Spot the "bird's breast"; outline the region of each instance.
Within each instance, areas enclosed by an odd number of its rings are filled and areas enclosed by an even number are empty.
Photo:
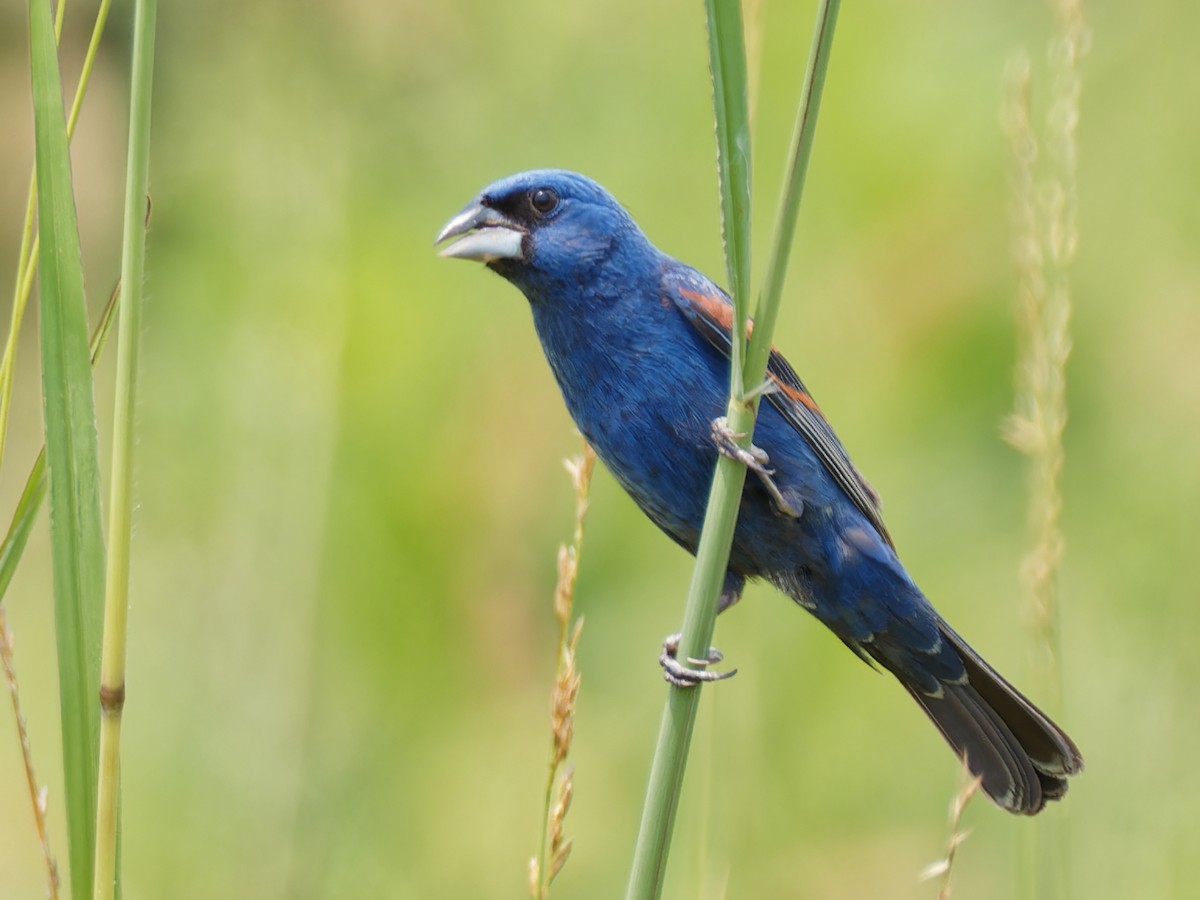
[[[711,421],[723,412],[727,374],[697,344],[676,312],[654,304],[663,315],[619,315],[620,310],[608,310],[568,321],[534,307],[539,336],[572,418],[617,480],[653,521],[686,546],[694,548],[717,456],[710,435]]]

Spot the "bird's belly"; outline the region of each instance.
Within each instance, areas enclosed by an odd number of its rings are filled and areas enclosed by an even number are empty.
[[[711,421],[723,411],[726,387],[721,373],[705,371],[702,359],[678,355],[669,362],[676,368],[686,366],[690,372],[673,372],[662,358],[648,359],[644,353],[576,353],[548,355],[572,418],[615,478],[651,520],[689,550],[695,550],[717,455],[711,436]]]
[[[572,410],[580,429],[619,483],[651,520],[682,545],[694,551],[697,542],[717,455],[709,435],[711,416],[665,398],[639,398],[610,394],[606,402],[578,412]]]

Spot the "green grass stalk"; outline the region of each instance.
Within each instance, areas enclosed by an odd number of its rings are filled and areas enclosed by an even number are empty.
[[[33,763],[32,752],[19,702],[17,680],[4,611],[4,600],[47,492],[46,449],[43,444],[32,466],[8,529],[0,546],[0,655],[10,689],[35,824],[47,866],[48,896],[58,898],[59,877],[45,824],[45,795],[38,785]],[[89,346],[91,363],[94,368],[107,341],[118,305],[120,286],[118,282],[111,293],[92,336]]]
[[[45,822],[45,793],[38,785],[33,762],[32,751],[19,701],[18,684],[4,608],[4,600],[47,492],[46,467],[46,449],[42,446],[28,476],[8,530],[0,547],[0,656],[10,690],[35,825],[47,867],[47,894],[54,900],[58,895],[59,877]],[[119,282],[111,294],[89,344],[91,363],[94,367],[105,344],[115,317],[119,296]]]
[[[706,0],[706,10],[716,129],[722,231],[730,287],[735,310],[730,372],[731,384],[727,418],[733,432],[749,435],[753,425],[753,407],[744,403],[743,363],[750,274],[750,141],[743,27],[739,0]],[[628,900],[647,900],[661,895],[671,837],[700,694],[699,688],[670,687],[652,765],[627,894]],[[723,583],[746,472],[745,467],[725,457],[718,458],[685,609],[679,653],[682,658],[705,658],[714,628],[717,599]]]
[[[761,392],[744,390],[744,384],[757,385],[763,381],[789,252],[813,138],[838,6],[836,0],[822,2],[807,70],[767,283],[760,299],[750,353],[741,367],[746,318],[745,285],[739,293],[735,272],[749,261],[749,138],[742,23],[738,3],[707,4],[719,158],[744,158],[744,170],[733,166],[731,160],[720,163],[723,224],[726,254],[734,293],[735,327],[727,417],[730,429],[749,445]],[[653,760],[627,895],[628,900],[644,900],[661,896],[673,827],[700,694],[699,687],[670,687]],[[746,472],[744,466],[725,457],[718,458],[684,616],[679,653],[682,658],[706,658],[715,623],[716,602],[725,577]],[[736,185],[730,183],[740,170],[744,181]],[[740,46],[736,52],[727,47],[732,41]]]
[[[9,331],[0,365],[0,465],[4,458],[11,405],[12,387],[18,340],[28,299],[30,295],[37,254],[36,239],[33,235],[36,207],[36,172],[31,177],[18,260],[16,280],[10,316]]]
[[[39,786],[34,767],[32,750],[20,704],[17,675],[12,652],[12,642],[5,615],[4,599],[25,547],[34,522],[46,495],[45,449],[43,445],[28,476],[4,540],[0,545],[0,659],[10,691],[35,826],[47,868],[47,894],[54,900],[58,895],[59,877],[45,822],[45,793]],[[94,367],[108,336],[115,314],[119,293],[119,285],[112,292],[90,343],[91,362]]]
[[[100,724],[94,894],[95,900],[110,900],[119,889],[119,831],[118,810],[120,791],[120,730],[124,702],[130,547],[132,535],[132,509],[133,453],[142,292],[144,273],[154,43],[157,0],[136,0],[134,10],[130,120],[124,218],[121,283],[123,292],[118,330],[117,365],[109,513],[109,548],[106,581],[100,687],[101,720]]]
[[[39,258],[40,240],[33,227],[37,204],[36,171],[31,176],[18,261],[9,332],[0,366],[0,465],[3,461],[11,403],[12,383],[18,338]],[[97,14],[67,123],[68,143],[73,137],[112,0],[102,0]],[[66,1],[62,0],[56,9],[55,38],[57,43],[61,33]]]
[[[751,286],[751,143],[748,95],[748,82],[741,0],[706,0],[705,6],[714,103],[722,234],[730,291],[735,307],[735,320],[743,324],[749,315],[748,305]],[[744,392],[742,381],[745,347],[743,327],[735,334],[731,354],[731,397],[741,397]]]
[[[0,547],[0,603],[2,603],[23,553],[34,522],[47,492],[47,484],[45,466],[46,449],[43,444],[28,476],[8,530]],[[92,336],[89,346],[91,363],[94,367],[107,341],[118,305],[119,283],[110,296]]]
[[[762,381],[768,361],[801,201],[815,136],[816,124],[831,52],[840,0],[822,0],[817,13],[815,28],[792,137],[792,151],[787,164],[784,184],[764,286],[755,313],[755,329],[750,341],[747,360],[747,383],[757,384]]]
[[[37,236],[34,232],[34,216],[37,211],[37,169],[29,175],[29,197],[25,201],[25,218],[20,234],[20,250],[17,254],[17,286],[13,291],[12,315],[4,350],[4,359],[0,360],[0,463],[4,462],[5,438],[8,432],[8,411],[12,395],[12,370],[17,361],[17,337],[20,333],[20,324],[25,315],[25,305],[34,281],[34,271],[37,267]],[[62,38],[62,24],[66,19],[67,5],[65,0],[61,0],[55,11],[54,22],[54,46],[57,47]],[[67,140],[71,139],[71,127],[67,128]],[[81,89],[86,79],[80,79]]]
[[[95,814],[100,626],[104,552],[100,513],[98,452],[83,277],[57,50],[48,2],[30,0],[29,7],[38,204],[38,233],[42,252],[39,263],[43,396],[51,513],[51,532],[67,822],[72,896],[84,900],[91,892]]]

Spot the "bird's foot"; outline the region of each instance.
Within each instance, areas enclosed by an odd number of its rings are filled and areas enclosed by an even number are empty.
[[[725,416],[713,420],[711,425],[712,437],[719,453],[745,465],[748,470],[756,474],[781,512],[793,518],[799,518],[803,510],[782,495],[772,477],[776,471],[770,467],[769,455],[761,448],[752,444],[747,448],[742,447],[736,442],[745,437],[745,434],[733,432]]]
[[[659,662],[664,671],[664,679],[678,687],[692,687],[704,682],[713,682],[730,678],[738,671],[734,669],[725,672],[710,671],[705,667],[722,662],[723,654],[717,649],[709,647],[707,659],[688,658],[685,665],[677,660],[677,656],[682,633],[677,632],[668,636],[663,642]]]

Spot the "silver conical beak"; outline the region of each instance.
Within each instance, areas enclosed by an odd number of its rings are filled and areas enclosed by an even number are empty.
[[[486,263],[501,259],[524,259],[523,240],[525,233],[515,228],[503,214],[477,201],[469,205],[446,224],[436,238],[435,245],[451,238],[463,236],[459,240],[441,250],[439,255],[443,257],[475,260]]]

